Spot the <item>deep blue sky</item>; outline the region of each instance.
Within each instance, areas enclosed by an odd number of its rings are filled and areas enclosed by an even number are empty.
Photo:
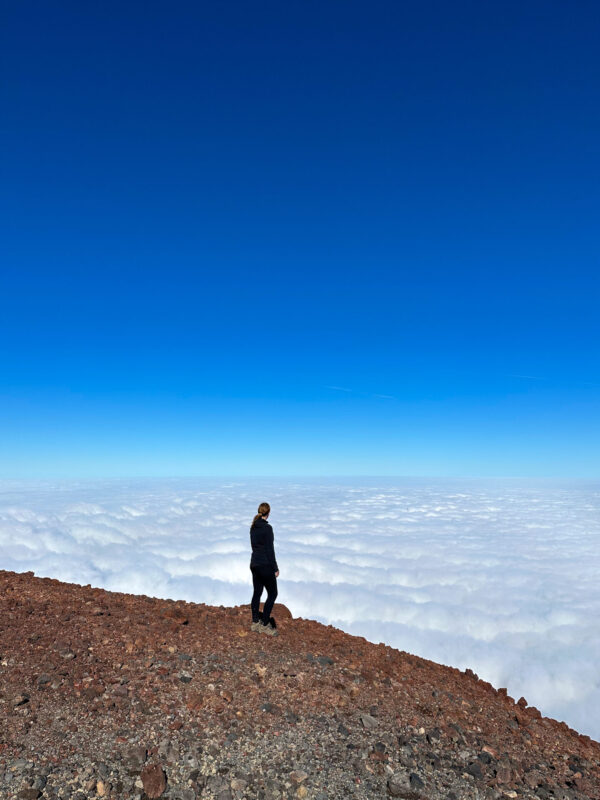
[[[0,98],[2,281],[0,324],[0,476],[339,474],[600,476],[599,224],[600,196],[600,17],[596,2],[223,2],[20,2],[4,3],[0,28]]]

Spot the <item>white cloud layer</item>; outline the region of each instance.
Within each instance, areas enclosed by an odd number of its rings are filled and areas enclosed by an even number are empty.
[[[523,694],[531,705],[599,740],[600,732],[600,482],[461,481],[408,479],[300,481],[220,481],[176,479],[172,480],[20,483],[0,480],[0,568],[117,590],[222,605],[248,603],[251,592],[248,526],[260,500],[270,501],[280,570],[279,598],[296,616],[311,617],[359,635],[462,669],[469,667],[497,687],[506,686],[515,699]]]

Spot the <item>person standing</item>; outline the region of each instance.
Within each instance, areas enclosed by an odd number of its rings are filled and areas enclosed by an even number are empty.
[[[258,511],[253,520],[250,530],[250,537],[252,552],[250,564],[254,590],[251,602],[252,619],[251,630],[274,636],[278,634],[271,612],[278,593],[277,584],[277,579],[279,572],[274,550],[274,536],[272,526],[267,522],[270,511],[269,503],[263,502],[258,507]],[[261,616],[259,609],[261,596],[264,588],[268,593]]]

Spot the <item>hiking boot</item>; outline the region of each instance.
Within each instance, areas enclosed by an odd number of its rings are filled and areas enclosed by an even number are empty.
[[[275,627],[270,622],[266,624],[259,622],[259,632],[264,633],[271,636],[277,636],[278,632]]]
[[[252,622],[250,627],[251,631],[260,632],[260,627],[261,623],[258,619],[256,622]]]

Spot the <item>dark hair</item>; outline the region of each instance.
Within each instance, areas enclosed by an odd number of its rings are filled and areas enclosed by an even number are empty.
[[[266,502],[262,502],[258,507],[258,513],[255,515],[251,525],[251,528],[259,518],[268,516],[270,512],[270,505]]]

